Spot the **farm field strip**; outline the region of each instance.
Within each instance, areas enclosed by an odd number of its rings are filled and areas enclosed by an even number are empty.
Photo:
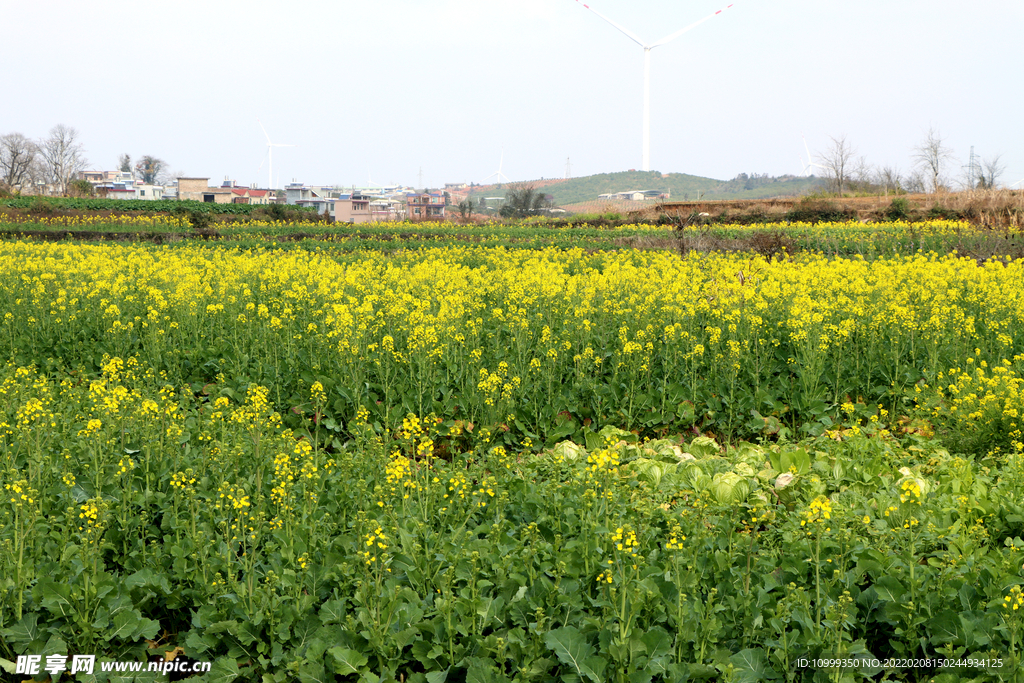
[[[206,382],[223,373],[243,388],[249,381],[273,387],[278,405],[304,393],[314,377],[323,376],[334,411],[347,420],[362,406],[389,432],[408,411],[492,423],[513,416],[512,436],[537,440],[553,431],[562,413],[598,426],[606,424],[653,433],[697,425],[724,434],[749,434],[753,411],[778,418],[793,429],[836,416],[846,400],[897,407],[910,389],[964,363],[968,355],[992,364],[1010,361],[1019,373],[1024,340],[1023,262],[978,264],[968,259],[919,255],[871,261],[806,255],[781,263],[747,255],[694,255],[684,258],[665,253],[522,250],[452,247],[395,253],[263,250],[6,243],[0,245],[0,345],[18,361],[61,357],[72,368],[103,355],[133,356],[178,378]]]
[[[767,257],[783,257],[807,250],[835,256],[862,256],[866,258],[935,251],[940,254],[955,252],[981,259],[1024,256],[1024,241],[1013,230],[976,227],[962,221],[937,220],[917,222],[900,221],[867,223],[853,222],[813,223],[790,222],[748,225],[719,223],[687,225],[627,224],[615,226],[524,221],[514,224],[398,223],[372,223],[355,225],[239,219],[234,221],[212,223],[195,232],[194,237],[224,242],[241,248],[289,245],[311,250],[324,243],[345,250],[375,250],[418,249],[447,244],[471,244],[481,246],[539,249],[549,247],[619,250],[628,249],[691,251],[755,251]],[[69,238],[81,240],[106,239],[105,235],[88,233],[116,233],[117,240],[130,240],[136,231],[139,240],[163,241],[162,232],[175,240],[188,239],[191,225],[187,216],[106,216],[73,215],[46,217],[18,216],[14,222],[4,222],[0,215],[0,231],[11,237],[47,239],[46,231],[70,231]]]

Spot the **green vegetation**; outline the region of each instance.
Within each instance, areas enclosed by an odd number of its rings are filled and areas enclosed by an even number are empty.
[[[187,656],[214,665],[198,682],[614,683],[883,681],[1018,681],[1024,625],[1024,260],[1010,259],[1013,234],[957,222],[575,227],[536,220],[503,225],[408,224],[337,226],[258,220],[218,222],[175,244],[0,241],[0,484],[0,667],[12,677],[18,655],[98,654],[105,661]],[[196,228],[187,212],[177,216],[128,216],[117,226],[143,232]],[[73,217],[50,215],[0,227],[57,231]],[[961,250],[972,240],[994,239],[987,264]],[[103,222],[79,217],[76,224],[102,231]]]
[[[597,200],[599,195],[634,190],[653,190],[669,193],[673,202],[702,199],[753,199],[780,196],[797,196],[821,187],[821,179],[786,176],[775,178],[756,174],[750,176],[744,173],[729,181],[722,181],[679,173],[663,174],[659,172],[628,171],[573,178],[539,186],[537,190],[551,196],[553,203],[557,206]],[[497,190],[492,187],[483,192],[476,190],[471,195],[474,200],[504,192],[504,188]]]

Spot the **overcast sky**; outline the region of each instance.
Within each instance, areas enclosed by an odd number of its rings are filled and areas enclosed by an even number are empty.
[[[113,169],[121,153],[158,156],[186,175],[268,184],[267,144],[258,117],[275,143],[297,145],[273,149],[274,184],[409,184],[437,186],[446,182],[483,182],[500,168],[511,180],[564,177],[568,158],[573,176],[642,168],[642,49],[575,0],[298,0],[291,2],[169,2],[1,0],[3,81],[0,87],[0,134],[19,132],[38,139],[58,122],[78,128],[92,169]],[[806,162],[804,136],[812,153],[824,152],[832,137],[844,135],[869,164],[911,169],[913,149],[933,127],[957,156],[949,175],[960,176],[973,146],[982,159],[1002,154],[1005,185],[1024,179],[1022,0],[815,0],[736,0],[733,7],[652,53],[651,169],[727,179],[740,173],[803,174]],[[592,0],[590,6],[651,43],[723,7],[728,0]]]

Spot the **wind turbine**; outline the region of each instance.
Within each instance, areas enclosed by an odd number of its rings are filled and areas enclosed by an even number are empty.
[[[580,0],[575,1],[610,24],[638,44],[644,49],[644,95],[643,118],[643,162],[642,167],[644,171],[650,171],[650,53],[653,48],[666,44],[706,21],[713,18],[733,6],[732,4],[653,43],[649,44],[645,43],[633,33],[598,12]]]
[[[261,128],[267,140],[268,152],[268,190],[273,190],[272,171],[272,147],[294,147],[297,145],[274,143],[271,141],[267,132],[258,118],[256,119]]]
[[[812,175],[811,170],[814,167],[824,170],[828,170],[819,164],[815,163],[807,145],[806,139],[802,134],[802,137],[807,155],[807,161],[805,165],[801,157],[801,163],[803,166],[803,170],[804,176],[808,176]]]
[[[1017,181],[1008,187],[1014,187],[1022,183],[1024,183],[1024,178],[1021,178],[1023,179]]]
[[[501,185],[501,179],[504,178],[506,182],[511,182],[509,178],[502,173],[503,161],[503,148],[502,148],[500,160],[499,165],[497,172],[492,174],[485,179],[485,181],[491,178],[497,177],[497,183],[495,184]]]

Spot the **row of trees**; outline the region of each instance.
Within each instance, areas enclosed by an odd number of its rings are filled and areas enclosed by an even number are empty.
[[[850,192],[857,193],[931,193],[956,189],[995,189],[1005,169],[999,154],[985,159],[972,159],[965,165],[959,165],[952,151],[938,131],[930,128],[926,138],[912,149],[913,167],[905,173],[895,166],[870,166],[844,135],[830,138],[831,144],[826,151],[817,155],[817,163],[810,164],[822,171],[829,191],[840,195]],[[957,166],[961,171],[955,175],[951,173]]]
[[[0,136],[0,190],[12,193],[35,193],[38,186],[50,186],[56,194],[67,195],[77,190],[76,178],[88,165],[77,129],[59,123],[51,129],[45,138],[36,141],[16,132]],[[164,160],[148,155],[143,156],[133,165],[130,155],[124,154],[119,159],[119,170],[130,173],[147,184],[165,184],[174,177],[168,173],[168,165]],[[91,184],[86,187],[91,192]]]
[[[10,133],[0,137],[0,188],[12,192],[29,192],[37,185],[52,185],[61,194],[66,194],[79,172],[85,169],[88,163],[76,129],[59,123],[51,129],[47,137],[39,140],[32,140],[19,133]]]

